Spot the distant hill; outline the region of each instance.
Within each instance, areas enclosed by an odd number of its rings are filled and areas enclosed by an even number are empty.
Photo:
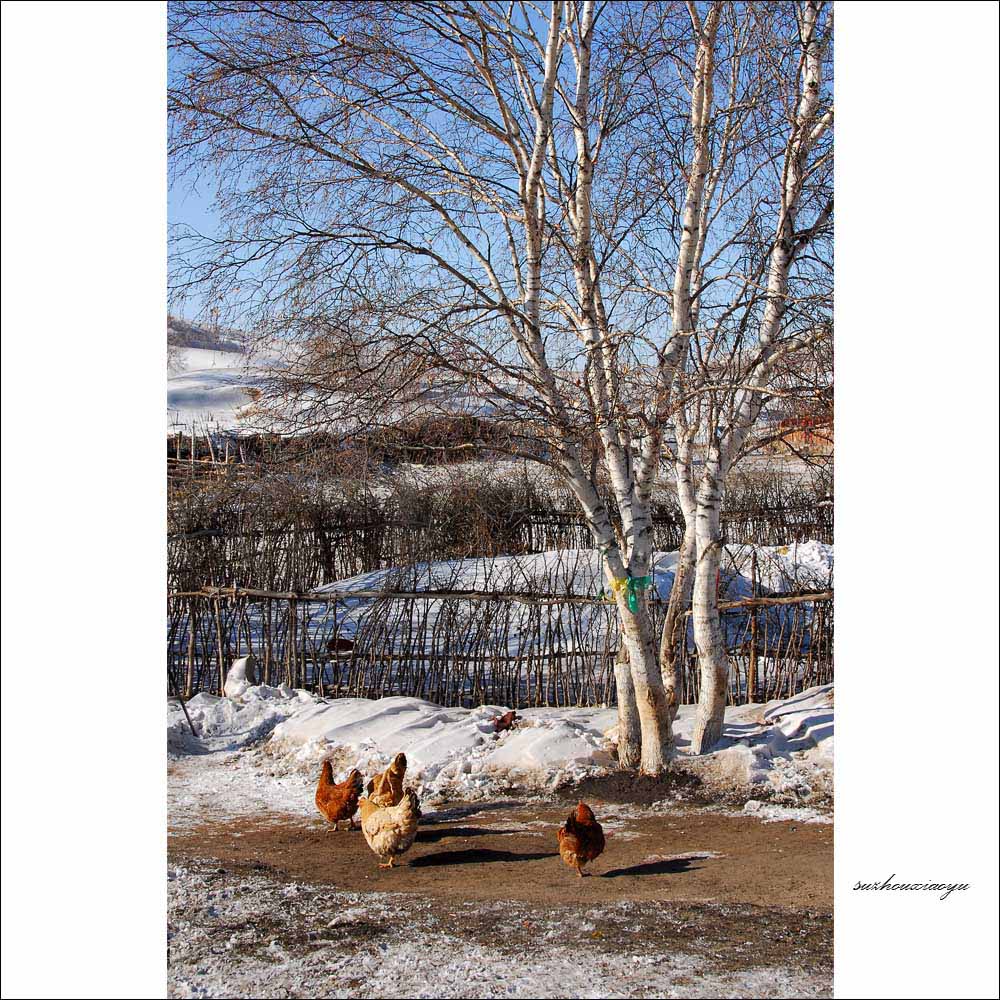
[[[227,329],[211,330],[178,317],[167,316],[167,342],[169,347],[180,348],[193,348],[218,351],[244,352],[243,334],[239,331]]]

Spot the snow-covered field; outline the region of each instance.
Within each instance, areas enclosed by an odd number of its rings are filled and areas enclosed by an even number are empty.
[[[320,762],[329,756],[341,781],[354,766],[368,776],[385,767],[396,752],[405,752],[409,761],[408,780],[428,804],[511,796],[546,796],[584,780],[614,773],[615,708],[524,708],[516,729],[496,736],[490,721],[507,707],[445,708],[413,698],[323,700],[306,691],[247,685],[234,687],[235,698],[199,694],[186,704],[199,737],[193,737],[179,705],[170,702],[167,727],[168,749],[174,762],[170,793],[171,823],[192,821],[207,810],[218,816],[275,812],[312,815],[314,785]],[[682,706],[676,724],[675,768],[695,778],[707,797],[740,805],[761,818],[784,818],[787,807],[827,805],[832,793],[833,745],[833,686],[815,687],[788,700],[728,708],[723,739],[713,752],[698,757],[689,753],[694,706]],[[812,808],[800,819],[826,819]]]
[[[602,560],[598,551],[591,549],[560,549],[524,555],[478,557],[417,565],[402,570],[388,569],[377,570],[330,584],[320,590],[337,591],[393,589],[434,590],[522,591],[543,586],[548,594],[594,595],[602,588]],[[833,586],[834,546],[819,541],[808,540],[779,546],[727,545],[722,558],[721,599],[732,600],[747,597],[751,592],[754,555],[757,561],[757,580],[760,593],[828,588]],[[652,575],[654,579],[651,595],[667,599],[673,581],[678,553],[660,551],[653,554]]]
[[[167,390],[167,410],[168,432],[177,428],[189,431],[193,423],[198,429],[233,430],[239,426],[241,414],[252,401],[248,391],[256,385],[257,380],[244,352],[186,348],[173,348],[174,362],[168,371]]]
[[[448,690],[463,693],[467,705],[482,694],[473,684],[500,679],[488,697],[507,698],[519,682],[522,702],[535,700],[527,684],[548,684],[555,663],[556,683],[563,684],[567,662],[574,674],[562,700],[599,700],[618,641],[616,609],[607,601],[593,600],[602,587],[600,554],[591,549],[566,549],[525,555],[459,559],[367,572],[317,589],[339,595],[336,601],[307,602],[302,624],[315,648],[323,649],[334,635],[354,641],[358,657],[394,655],[396,663],[421,663],[433,658],[449,658]],[[753,595],[829,589],[833,584],[834,547],[815,540],[781,546],[727,545],[718,587],[723,601],[736,601]],[[813,638],[813,603],[764,607],[756,611],[762,677],[773,657],[796,658],[803,670]],[[586,597],[587,601],[550,604],[513,600],[497,603],[445,598],[433,595],[453,592],[524,593]],[[322,668],[326,685],[354,683],[352,694],[377,690],[359,685],[356,664],[346,659],[309,661],[307,682]],[[673,584],[677,553],[657,552],[654,559],[651,595],[666,600]],[[739,607],[721,616],[729,647],[735,648],[747,639],[747,609]],[[244,624],[259,652],[267,624],[265,604],[250,604]],[[415,674],[405,682],[384,691],[438,697],[429,673]],[[413,600],[383,599],[381,593],[430,594]],[[174,648],[183,650],[187,634],[177,634]],[[476,678],[466,663],[475,663]]]

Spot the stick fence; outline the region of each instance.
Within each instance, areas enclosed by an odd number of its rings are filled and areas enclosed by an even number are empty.
[[[170,685],[186,698],[200,691],[220,694],[232,660],[253,653],[262,683],[311,689],[323,697],[376,697],[403,695],[423,698],[443,705],[584,706],[615,704],[613,663],[620,644],[616,608],[594,597],[469,591],[333,591],[289,593],[234,587],[172,593],[168,600],[167,656]],[[806,594],[772,595],[720,602],[730,659],[730,702],[739,703],[782,697],[833,679],[833,591]],[[690,627],[678,638],[682,704],[698,700],[697,658]],[[648,602],[658,634],[667,602],[655,598]]]

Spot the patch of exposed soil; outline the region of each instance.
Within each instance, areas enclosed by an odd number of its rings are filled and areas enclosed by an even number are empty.
[[[697,811],[649,815],[591,800],[608,834],[607,852],[589,867],[593,877],[581,879],[561,863],[554,834],[568,811],[567,806],[529,805],[516,801],[458,807],[424,815],[415,845],[392,870],[380,870],[360,831],[336,832],[321,820],[275,814],[208,824],[170,832],[170,860],[213,859],[225,868],[266,871],[278,878],[329,886],[339,891],[394,892],[469,901],[518,901],[541,906],[592,905],[633,901],[772,907],[827,913],[832,909],[833,830],[831,825],[788,822],[765,823],[753,818]]]

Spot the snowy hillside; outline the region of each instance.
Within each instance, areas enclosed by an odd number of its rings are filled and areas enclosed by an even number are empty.
[[[228,351],[239,352],[243,350],[243,342],[245,338],[241,331],[218,328],[207,328],[178,317],[167,315],[167,338],[168,348],[197,348],[215,351]]]
[[[241,412],[253,401],[248,391],[256,384],[252,370],[248,369],[246,355],[242,352],[180,347],[173,351],[167,379],[167,409],[168,431],[189,429],[193,422],[198,429],[234,430],[238,425]]]

